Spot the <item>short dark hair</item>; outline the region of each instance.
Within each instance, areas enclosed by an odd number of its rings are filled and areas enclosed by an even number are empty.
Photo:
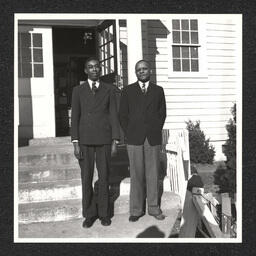
[[[86,59],[84,64],[84,68],[86,68],[88,63],[89,62],[93,60],[98,61],[100,63],[99,59],[97,57],[93,56],[90,57]]]
[[[138,61],[137,62],[135,65],[135,69],[136,67],[139,63],[143,62],[147,63],[147,64],[150,68],[150,62],[146,60],[142,59]]]

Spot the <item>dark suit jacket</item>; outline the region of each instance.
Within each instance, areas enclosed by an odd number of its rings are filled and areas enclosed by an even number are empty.
[[[74,87],[72,97],[72,104],[71,127],[71,140],[78,140],[80,144],[95,145],[111,144],[112,139],[119,139],[119,126],[117,109],[116,104],[115,92],[115,88],[113,85],[101,82],[100,82],[98,90],[94,96],[88,82],[86,82],[78,86]]]
[[[125,134],[127,140],[127,144],[134,145],[143,145],[146,136],[151,146],[162,144],[162,129],[165,121],[166,115],[166,105],[164,92],[162,87],[156,85],[150,82],[147,91],[146,95],[143,94],[139,85],[138,82],[132,84],[125,87],[121,95],[119,114],[119,120],[122,128]]]

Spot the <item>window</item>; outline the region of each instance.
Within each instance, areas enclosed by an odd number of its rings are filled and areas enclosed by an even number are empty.
[[[19,77],[25,78],[38,77],[42,77],[44,76],[43,67],[43,57],[42,38],[42,34],[38,33],[31,33],[27,32],[23,33],[24,32],[20,33],[19,32],[18,43],[18,63]]]
[[[111,73],[114,73],[115,69],[114,58],[114,36],[113,25],[110,25],[110,26],[106,28],[99,33],[99,50],[100,62],[102,69],[102,76],[107,75]]]
[[[187,72],[191,72],[195,73],[200,71],[199,60],[199,49],[200,45],[199,44],[198,23],[198,19],[173,19],[172,22],[172,38],[171,36],[172,45],[171,49],[172,53],[172,72],[181,72],[179,73]]]

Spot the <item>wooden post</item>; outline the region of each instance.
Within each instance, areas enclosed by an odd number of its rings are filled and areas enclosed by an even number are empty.
[[[231,213],[231,200],[228,193],[223,193],[221,194],[222,204],[222,231],[225,237],[230,237],[231,233],[231,220],[232,216]]]
[[[188,238],[195,237],[196,229],[199,222],[199,219],[197,210],[194,205],[191,192],[187,190],[186,193],[183,211],[181,222],[181,226],[179,236],[181,238]]]

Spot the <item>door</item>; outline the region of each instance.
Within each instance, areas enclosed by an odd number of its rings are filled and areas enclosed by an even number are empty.
[[[117,53],[116,44],[116,27],[115,20],[105,20],[97,27],[98,41],[98,55],[100,62],[102,70],[101,75],[101,80],[109,83],[116,84],[117,70],[117,64],[116,51]]]

